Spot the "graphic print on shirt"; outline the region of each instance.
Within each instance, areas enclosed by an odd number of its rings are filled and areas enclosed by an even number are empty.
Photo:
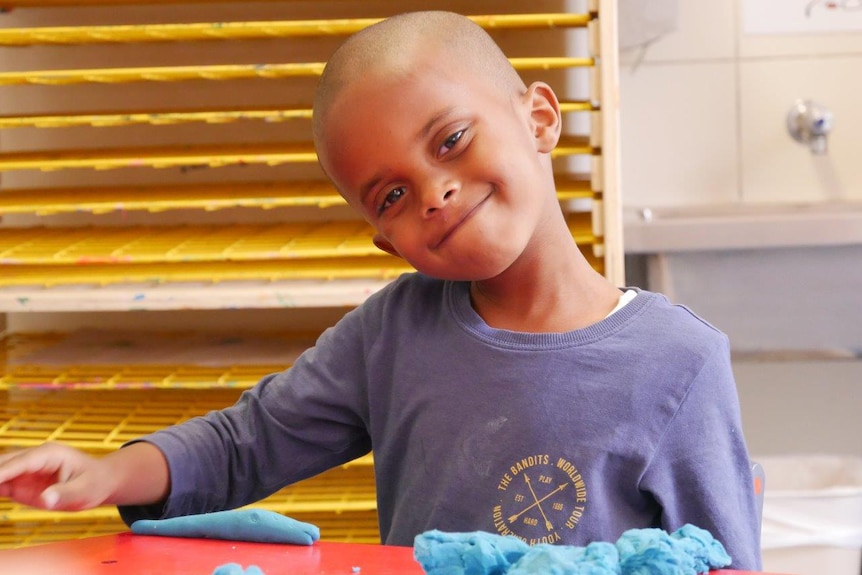
[[[502,475],[497,485],[497,489],[501,496],[499,503],[493,507],[493,522],[498,534],[515,536],[531,545],[563,541],[566,533],[575,529],[585,510],[587,503],[587,489],[581,474],[573,463],[565,458],[552,456],[548,454],[538,454],[525,457],[513,463]]]

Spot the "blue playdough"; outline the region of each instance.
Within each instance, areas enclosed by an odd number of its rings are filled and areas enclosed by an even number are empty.
[[[517,562],[512,567],[506,575],[620,575],[619,556],[616,548],[612,543],[594,542],[585,547],[548,545],[544,544],[535,546]]]
[[[630,575],[695,575],[693,558],[686,553],[682,545],[668,535],[665,531],[658,529],[627,530],[618,540],[616,545],[620,556],[621,572]]]
[[[218,567],[213,571],[212,575],[265,575],[258,567],[253,565],[248,567],[245,571],[240,564],[234,563],[228,563]]]
[[[585,547],[542,545],[531,547],[517,538],[482,532],[456,533],[429,531],[416,536],[414,546],[414,556],[428,575],[562,575],[695,575],[728,566],[731,561],[723,546],[707,531],[692,525],[686,525],[671,534],[659,529],[633,529],[625,532],[616,543],[594,542]]]
[[[197,538],[205,538],[257,542],[310,545],[319,539],[320,534],[317,526],[295,520],[272,511],[257,509],[245,509],[186,516],[160,520],[137,520],[130,526],[134,534]]]
[[[501,575],[507,572],[510,566],[524,555],[531,548],[526,543],[514,537],[497,535],[480,531],[464,533],[449,533],[436,530],[431,530],[416,536],[414,543],[414,557],[422,566],[428,575]]]
[[[707,531],[689,524],[682,527],[670,535],[659,529],[643,529],[626,531],[617,542],[622,572],[629,575],[694,575],[707,572],[711,568],[723,567],[729,565],[731,561],[723,546]]]
[[[696,573],[704,573],[713,568],[727,567],[731,562],[731,558],[721,543],[714,538],[710,532],[690,524],[686,524],[672,534],[672,538],[679,540],[694,561],[694,568]]]

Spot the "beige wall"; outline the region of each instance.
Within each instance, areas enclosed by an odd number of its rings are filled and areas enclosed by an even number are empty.
[[[745,0],[725,0],[717,2],[693,2],[677,1],[677,29],[642,50],[628,50],[621,57],[622,200],[628,209],[720,205],[739,202],[749,204],[862,200],[862,163],[860,159],[860,135],[862,131],[862,33],[827,33],[800,35],[745,35],[742,24]],[[806,148],[791,139],[785,128],[785,115],[796,98],[810,98],[822,102],[834,112],[835,126],[826,157],[812,156]],[[862,20],[862,12],[854,11],[842,16]]]

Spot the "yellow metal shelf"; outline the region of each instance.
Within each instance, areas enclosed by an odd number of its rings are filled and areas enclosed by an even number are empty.
[[[361,257],[386,256],[373,243],[374,230],[364,221],[345,220],[332,222],[302,222],[267,224],[101,227],[56,227],[0,228],[0,266],[31,265],[67,265],[157,263],[179,263]],[[569,228],[576,242],[585,245],[595,243],[589,212],[568,215]]]
[[[55,390],[50,391],[18,390],[7,392],[0,406],[0,447],[13,448],[36,446],[48,441],[59,441],[92,452],[115,450],[128,441],[140,436],[232,404],[236,401],[242,390],[236,389],[211,389],[205,393],[190,389],[139,389],[135,390],[114,390],[110,392],[82,390],[71,393]]]
[[[83,114],[62,113],[46,115],[18,115],[0,116],[0,129],[6,129],[27,127],[46,128],[63,128],[83,126],[102,127],[113,127],[144,124],[155,125],[165,125],[185,123],[205,123],[220,124],[245,120],[252,120],[270,122],[279,122],[298,119],[311,119],[311,107],[302,107],[278,109],[273,108],[216,110],[174,111],[144,111],[110,112]]]
[[[0,172],[14,170],[36,170],[47,171],[84,168],[104,170],[108,169],[149,167],[156,168],[244,165],[253,164],[266,164],[272,166],[288,163],[312,163],[318,160],[312,143],[294,144],[219,145],[134,148],[118,148],[83,150],[59,150],[28,152],[9,152],[0,154]],[[551,154],[552,158],[574,155],[592,154],[596,152],[586,137],[565,137]]]
[[[258,260],[361,257],[385,255],[372,243],[373,229],[364,221],[347,220],[331,222],[304,222],[259,224],[103,227],[56,227],[0,228],[0,265],[7,266],[21,264],[33,265],[131,263],[178,263],[224,261],[254,261]],[[582,219],[576,229],[580,238],[590,232],[589,222]]]
[[[141,43],[146,42],[219,40],[240,40],[251,39],[349,35],[377,22],[380,18],[354,18],[281,21],[220,22],[176,24],[157,24],[28,28],[0,30],[0,45],[19,46],[43,44]],[[474,22],[487,29],[542,29],[584,27],[592,20],[591,14],[551,13],[535,14],[469,15]]]
[[[253,387],[263,376],[289,367],[290,365],[246,366],[219,368],[167,365],[135,366],[90,366],[86,365],[62,367],[29,365],[25,366],[7,366],[0,375],[0,389],[59,389],[70,390],[87,389],[110,390],[137,389],[211,389],[221,387],[243,389]]]
[[[13,72],[0,72],[0,86],[23,85],[63,85],[96,83],[167,82],[193,80],[230,80],[259,78],[268,79],[277,79],[301,77],[318,77],[322,72],[326,62],[298,62],[300,63],[245,64],[116,68],[57,70],[40,70]],[[527,58],[509,58],[512,64],[518,71],[564,69],[579,67],[592,67],[595,63],[594,58],[574,57],[531,57]]]
[[[120,186],[88,188],[80,187],[12,189],[0,190],[0,215],[30,213],[41,215],[87,212],[99,214],[117,211],[144,211],[157,212],[182,209],[201,209],[207,211],[237,207],[268,209],[283,207],[327,207],[347,204],[330,183],[321,181],[299,181],[295,182],[277,182],[182,185]],[[561,200],[590,198],[594,196],[588,176],[557,176],[557,192]]]
[[[363,258],[326,258],[295,260],[270,260],[137,264],[94,264],[70,266],[51,266],[25,265],[5,266],[0,277],[0,288],[14,286],[39,286],[47,288],[64,285],[91,285],[100,286],[120,284],[163,284],[177,282],[192,282],[214,286],[224,282],[240,281],[324,280],[329,281],[355,279],[392,279],[406,272],[415,271],[404,260],[391,256]]]
[[[234,404],[244,390],[212,388],[204,391],[194,389],[78,390],[67,392],[60,390],[13,390],[0,393],[0,452],[40,445],[47,441],[58,441],[93,454],[102,455],[114,451],[130,440]],[[368,469],[373,466],[373,457],[369,454],[321,475],[327,488],[335,489],[340,481],[371,475]],[[320,511],[316,508],[295,507],[298,501],[307,502],[321,498],[317,492],[288,490],[269,499],[270,509],[291,511]],[[332,511],[372,509],[363,498],[361,503],[351,503]],[[364,493],[373,488],[373,480],[368,480],[355,493]],[[0,502],[0,519],[5,516],[4,506],[13,504],[5,500]],[[32,512],[22,507],[21,513]]]
[[[248,506],[252,508],[263,508],[289,515],[300,513],[341,513],[351,511],[376,511],[377,507],[373,466],[363,465],[334,468],[315,477],[286,488],[259,502]]]
[[[81,330],[75,332],[13,333],[2,335],[0,341],[0,390],[100,390],[155,389],[207,389],[226,388],[242,390],[252,387],[265,375],[288,369],[303,351],[314,344],[318,333],[275,333],[139,332],[95,330]]]
[[[38,170],[45,171],[86,168],[104,170],[108,169],[150,167],[148,168],[197,167],[205,166],[216,167],[231,165],[264,164],[273,166],[288,163],[312,163],[318,161],[311,143],[299,144],[218,145],[133,148],[117,148],[82,150],[57,150],[26,152],[10,152],[0,154],[0,171],[21,170]]]
[[[14,389],[0,392],[0,451],[38,446],[47,441],[58,441],[92,453],[106,453],[117,449],[130,440],[234,404],[244,389],[211,387],[204,392],[199,389],[155,389],[151,388],[131,389],[72,390],[54,389],[50,390]],[[343,467],[368,467],[373,460],[364,456]]]
[[[241,281],[322,280],[328,281],[362,279],[391,280],[402,274],[415,270],[402,259],[391,256],[368,258],[330,258],[295,260],[272,260],[137,264],[94,264],[71,266],[43,266],[25,265],[5,266],[0,277],[0,288],[15,286],[40,286],[46,288],[65,285],[92,285],[99,286],[142,283],[159,285],[176,282],[194,282],[214,286],[224,282]],[[603,261],[594,255],[594,246],[581,246],[581,250],[596,270],[603,273]]]
[[[0,214],[29,213],[40,215],[86,212],[101,214],[116,211],[144,211],[157,212],[182,209],[196,209],[211,211],[227,208],[244,207],[266,209],[284,207],[325,207],[347,204],[330,183],[322,181],[298,181],[294,182],[254,182],[133,186],[42,188],[8,189],[0,190]]]
[[[245,109],[178,111],[139,111],[80,114],[62,113],[46,115],[18,115],[0,116],[0,129],[6,129],[32,127],[39,128],[64,128],[85,126],[94,127],[112,127],[147,124],[152,125],[165,125],[187,123],[200,123],[219,124],[251,120],[272,123],[298,119],[307,120],[311,118],[312,111],[309,106],[283,109]],[[559,103],[563,113],[594,111],[600,109],[596,104],[585,101],[570,101]]]

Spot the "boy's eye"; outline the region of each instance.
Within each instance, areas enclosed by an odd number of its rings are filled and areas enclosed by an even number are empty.
[[[453,148],[455,147],[466,131],[462,129],[457,131],[448,137],[443,143],[438,151],[441,156],[446,154]]]
[[[379,206],[377,211],[379,215],[394,204],[404,195],[405,191],[405,187],[399,187],[391,190],[386,193],[381,204]]]

